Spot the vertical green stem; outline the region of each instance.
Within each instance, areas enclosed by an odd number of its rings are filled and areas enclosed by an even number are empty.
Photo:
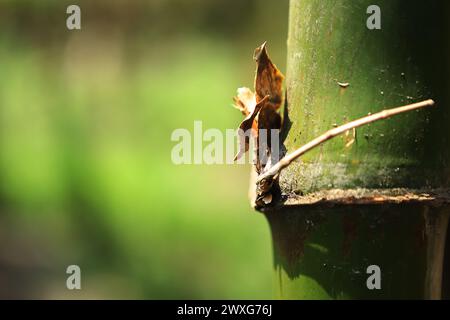
[[[382,189],[386,192],[416,189],[425,192],[438,189],[447,190],[450,182],[450,163],[449,46],[449,28],[446,17],[450,3],[440,0],[431,2],[419,1],[381,0],[376,2],[381,10],[381,30],[369,30],[366,25],[368,7],[374,3],[368,0],[290,0],[287,79],[288,133],[285,144],[290,152],[333,127],[380,110],[431,98],[437,102],[437,109],[414,112],[366,126],[324,144],[284,170],[279,180],[283,194],[303,196],[316,192],[326,193],[336,189],[349,190]],[[440,298],[445,235],[448,222],[448,209],[444,203],[404,201],[377,204],[375,200],[364,204],[356,204],[351,201],[337,205],[281,205],[267,211],[274,242],[277,296],[283,298]],[[367,269],[372,264],[381,268],[382,286],[380,290],[369,290],[367,286]]]

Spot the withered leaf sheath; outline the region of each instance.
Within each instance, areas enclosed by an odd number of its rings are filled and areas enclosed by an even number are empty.
[[[269,96],[269,100],[266,106],[274,109],[275,110],[279,110],[283,101],[283,97],[282,86],[284,78],[283,74],[282,74],[272,62],[269,57],[266,48],[266,43],[263,43],[260,47],[256,48],[254,54],[254,58],[257,64],[257,67],[254,86],[255,86],[257,101],[268,95]]]
[[[239,150],[237,155],[235,156],[234,161],[235,161],[242,157],[243,154],[248,151],[249,147],[249,136],[244,133],[251,129],[255,123],[255,119],[259,113],[264,104],[268,100],[268,96],[266,96],[258,103],[254,106],[252,111],[249,113],[249,109],[245,108],[243,112],[247,115],[245,119],[241,122],[238,133],[239,141]],[[251,133],[255,136],[256,134]]]
[[[263,171],[266,159],[270,157],[271,142],[270,129],[281,129],[281,118],[278,112],[283,102],[283,95],[282,88],[284,76],[271,61],[266,50],[266,43],[263,43],[261,46],[255,49],[254,56],[257,66],[254,86],[255,92],[253,93],[249,88],[239,88],[237,97],[234,97],[235,107],[241,111],[246,117],[239,127],[244,132],[252,128],[251,135],[255,141],[255,168],[258,174]],[[236,161],[241,158],[249,148],[249,137],[240,130],[239,139],[239,151],[235,158]],[[260,152],[260,145],[258,139],[260,129],[267,129],[267,149]],[[260,154],[265,154],[264,159],[260,159]]]

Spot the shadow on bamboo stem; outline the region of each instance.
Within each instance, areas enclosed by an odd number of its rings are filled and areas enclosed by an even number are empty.
[[[281,209],[271,209],[265,213],[271,228],[274,250],[274,264],[277,280],[276,297],[281,298],[286,297],[304,299],[439,299],[441,295],[444,251],[449,212],[449,207],[437,207],[431,204],[405,203],[406,204],[310,206],[286,206]],[[367,284],[368,275],[367,270],[372,265],[379,266],[381,273],[381,290],[369,290]]]

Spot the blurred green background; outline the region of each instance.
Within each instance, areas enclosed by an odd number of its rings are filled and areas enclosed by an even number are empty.
[[[231,165],[172,165],[170,133],[179,127],[192,130],[194,120],[203,120],[203,128],[236,128],[243,116],[231,107],[232,97],[239,86],[252,86],[255,66],[252,57],[254,48],[267,39],[271,56],[281,70],[285,70],[288,0],[170,0],[126,1],[0,0],[0,298],[113,298],[162,299],[166,298],[253,299],[272,297],[272,252],[269,229],[264,217],[252,211],[247,198],[249,166]],[[66,290],[66,267],[72,264],[80,265],[82,274],[82,291]],[[66,7],[71,4],[80,5],[82,12],[82,30],[69,31],[66,27]]]

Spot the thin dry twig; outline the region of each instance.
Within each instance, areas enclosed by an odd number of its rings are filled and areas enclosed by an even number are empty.
[[[426,107],[434,106],[435,102],[430,99],[424,101],[400,107],[385,110],[353,121],[330,130],[304,145],[298,149],[282,158],[281,160],[267,171],[259,176],[256,182],[258,185],[265,181],[273,180],[281,171],[292,163],[296,159],[325,142],[337,136],[355,128],[400,114],[406,112]]]

